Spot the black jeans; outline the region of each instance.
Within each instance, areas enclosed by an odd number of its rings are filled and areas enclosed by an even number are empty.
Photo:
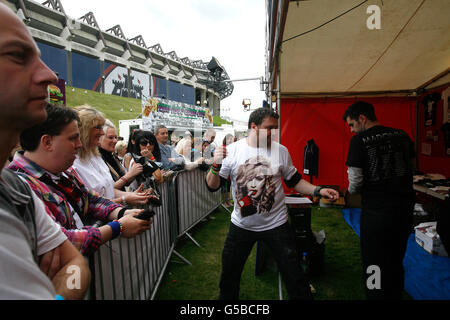
[[[296,245],[294,235],[291,226],[287,223],[270,230],[259,232],[250,231],[238,227],[231,223],[222,254],[222,270],[220,282],[220,300],[239,300],[240,279],[246,261],[256,241],[263,241],[271,251],[274,257],[289,295],[289,299],[312,299],[312,295],[310,289],[309,284],[304,274],[300,264],[300,259]]]
[[[385,299],[401,299],[404,286],[404,272],[403,261],[406,250],[408,238],[412,230],[412,219],[414,206],[414,202],[399,198],[396,204],[386,206],[380,205],[376,207],[371,206],[370,208],[363,206],[362,210],[360,235],[362,263],[363,265],[363,278],[366,294],[366,298],[370,300]],[[367,280],[373,284],[375,271],[367,272],[368,266],[379,266],[381,288],[367,287]]]

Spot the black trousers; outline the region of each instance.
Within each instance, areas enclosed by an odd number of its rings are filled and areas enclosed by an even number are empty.
[[[412,221],[414,206],[414,201],[407,199],[398,199],[394,205],[385,206],[381,204],[369,207],[363,204],[361,219],[360,239],[363,270],[363,278],[367,299],[401,299],[404,286],[404,274],[403,259],[406,251],[407,243],[409,236],[412,231]],[[378,267],[380,278],[379,287],[374,287],[376,272],[371,266]]]
[[[286,223],[276,228],[270,230],[259,232],[249,231],[238,227],[231,223],[222,254],[222,271],[220,281],[220,300],[239,300],[240,279],[246,261],[256,241],[263,241],[271,251],[273,255],[286,287],[290,299],[312,299],[312,295],[310,289],[309,284],[304,274],[300,264],[300,259],[296,245],[294,234],[290,225]]]

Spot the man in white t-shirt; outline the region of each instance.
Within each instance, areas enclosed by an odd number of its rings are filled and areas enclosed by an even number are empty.
[[[0,299],[54,299],[57,293],[67,299],[82,299],[90,282],[90,272],[85,260],[46,213],[42,202],[36,198],[28,186],[18,175],[7,169],[1,169],[0,188]],[[47,116],[45,108],[48,95],[47,86],[56,83],[58,77],[41,61],[39,50],[31,35],[24,24],[7,5],[5,1],[0,0],[0,169],[4,166],[12,149],[16,146],[21,131],[45,120]]]
[[[272,140],[278,127],[278,115],[271,108],[260,108],[252,112],[249,118],[249,136],[226,147],[218,146],[214,154],[214,162],[206,178],[206,182],[211,192],[219,189],[223,180],[231,179],[235,206],[231,218],[230,228],[224,246],[222,257],[222,272],[220,282],[220,294],[219,299],[238,299],[241,273],[253,246],[256,241],[263,241],[271,250],[276,261],[290,298],[295,299],[312,299],[309,285],[303,273],[293,231],[288,222],[287,209],[284,202],[284,196],[282,180],[297,192],[308,195],[322,196],[335,202],[339,197],[338,192],[332,189],[317,187],[305,181],[294,166],[288,151],[285,147]]]

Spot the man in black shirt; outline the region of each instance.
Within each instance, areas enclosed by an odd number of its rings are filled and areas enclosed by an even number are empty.
[[[415,194],[413,190],[413,163],[415,155],[413,143],[407,134],[401,130],[382,126],[377,120],[373,106],[367,102],[359,101],[350,106],[344,114],[343,119],[356,134],[351,140],[346,164],[348,168],[349,188],[350,193],[361,193],[362,199],[361,229],[360,236],[363,267],[363,275],[367,299],[401,299],[404,285],[404,277],[403,260],[406,249],[408,237],[412,230],[412,220],[415,198]]]

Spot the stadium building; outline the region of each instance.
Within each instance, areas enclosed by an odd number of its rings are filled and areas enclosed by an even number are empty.
[[[162,122],[172,119],[167,116],[169,113],[180,114],[179,121],[183,119],[184,123],[173,122],[172,126],[193,127],[193,121],[201,119],[205,124],[212,126],[212,118],[209,114],[220,115],[220,101],[233,93],[233,82],[223,82],[230,79],[225,69],[213,56],[210,62],[177,57],[176,51],[164,52],[159,43],[148,47],[142,36],[138,35],[131,38],[126,37],[119,23],[106,30],[100,29],[93,12],[89,12],[75,20],[66,13],[61,0],[48,0],[41,3],[29,0],[8,0],[8,4],[26,24],[41,51],[43,61],[58,74],[59,78],[64,80],[66,85],[126,97],[136,98],[141,100],[156,99],[161,105],[155,113],[155,118]]]

